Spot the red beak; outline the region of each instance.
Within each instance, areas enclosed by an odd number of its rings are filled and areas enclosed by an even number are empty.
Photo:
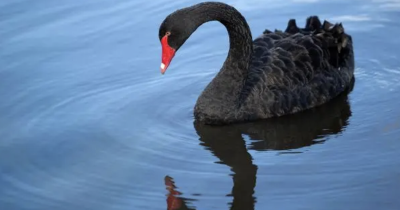
[[[161,39],[162,49],[162,60],[160,68],[161,68],[161,73],[164,74],[168,67],[175,54],[175,49],[169,46],[168,41],[168,35],[166,35]]]

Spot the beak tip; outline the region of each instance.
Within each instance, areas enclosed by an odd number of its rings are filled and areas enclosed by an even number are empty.
[[[161,63],[160,69],[161,71],[161,73],[163,76],[166,70],[166,65],[163,63]]]

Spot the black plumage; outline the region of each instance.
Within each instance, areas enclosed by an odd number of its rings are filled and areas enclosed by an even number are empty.
[[[294,19],[289,20],[285,31],[274,31],[266,30],[253,41],[249,27],[244,17],[234,8],[226,4],[217,2],[205,2],[179,10],[169,15],[160,26],[160,39],[165,32],[171,32],[170,45],[177,50],[198,27],[206,22],[215,20],[221,22],[228,30],[230,41],[230,49],[226,61],[218,74],[205,89],[198,99],[194,109],[195,120],[210,124],[224,124],[263,119],[291,114],[323,104],[332,99],[344,91],[349,85],[354,73],[354,60],[352,40],[351,36],[345,33],[342,23],[332,24],[326,21],[322,24],[317,16],[307,17],[305,28],[299,28]]]

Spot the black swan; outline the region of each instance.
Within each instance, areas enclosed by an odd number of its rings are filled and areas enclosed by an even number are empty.
[[[227,124],[271,118],[291,114],[324,104],[344,91],[349,85],[354,75],[354,57],[352,40],[351,36],[345,33],[341,23],[333,24],[326,21],[322,24],[317,16],[311,16],[307,18],[305,28],[298,28],[294,19],[289,20],[288,25],[285,31],[274,30],[274,32],[267,30],[260,36],[253,41],[250,29],[244,17],[233,7],[224,3],[216,2],[205,2],[178,10],[168,15],[162,23],[159,30],[159,38],[162,45],[162,54],[161,73],[164,74],[175,54],[184,43],[197,28],[204,23],[216,20],[223,24],[227,29],[230,41],[230,47],[227,58],[218,74],[208,85],[199,97],[194,108],[194,114],[195,120],[207,124]]]

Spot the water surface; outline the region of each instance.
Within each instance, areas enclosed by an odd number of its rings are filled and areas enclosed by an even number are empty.
[[[168,202],[183,209],[323,209],[327,210],[348,209],[355,210],[378,209],[395,210],[400,208],[398,196],[400,192],[400,93],[399,32],[400,4],[398,0],[335,1],[319,0],[266,1],[254,0],[226,0],[239,9],[247,19],[255,38],[265,29],[286,28],[287,19],[296,18],[299,25],[303,25],[307,16],[317,14],[323,19],[343,22],[346,31],[353,36],[356,59],[356,79],[352,91],[321,107],[296,115],[261,122],[215,128],[194,124],[192,110],[197,97],[215,75],[225,59],[228,48],[228,36],[223,26],[215,22],[203,25],[182,47],[165,75],[160,75],[161,48],[158,38],[158,26],[170,12],[201,1],[114,1],[108,0],[52,1],[3,0],[0,7],[0,209],[9,210],[58,210],[93,209],[100,210],[167,209]]]

